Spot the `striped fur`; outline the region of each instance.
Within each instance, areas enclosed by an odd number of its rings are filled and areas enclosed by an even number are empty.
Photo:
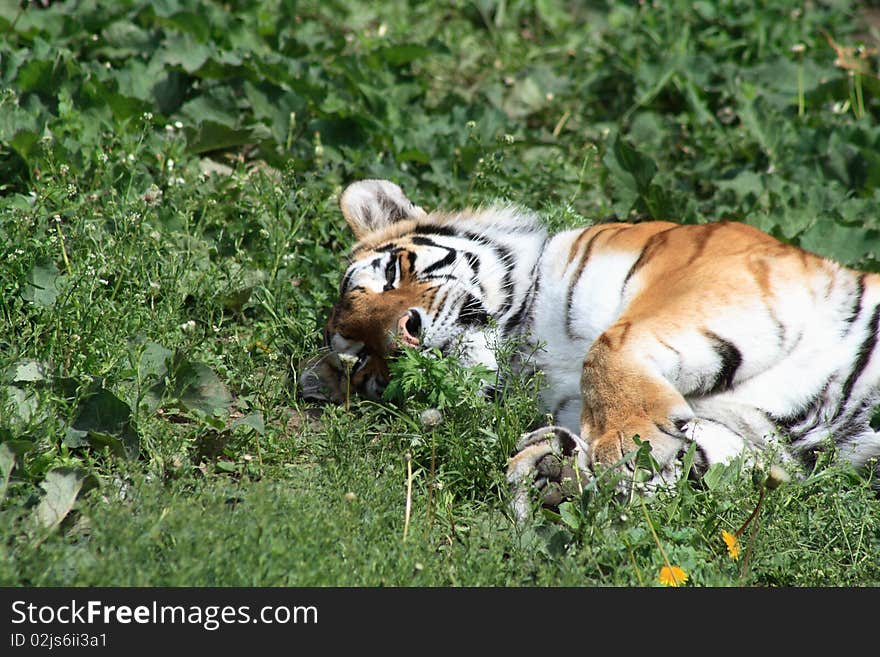
[[[454,352],[466,362],[495,367],[495,346],[503,339],[521,337],[546,383],[540,402],[557,424],[576,435],[584,466],[616,462],[633,447],[634,434],[649,442],[661,467],[670,469],[690,442],[697,442],[698,463],[702,468],[748,449],[773,449],[779,456],[806,459],[832,439],[842,458],[859,467],[880,456],[880,437],[867,424],[880,398],[880,359],[876,354],[880,307],[880,275],[856,272],[775,239],[740,222],[684,226],[666,222],[610,223],[548,235],[535,215],[511,206],[430,215],[410,202],[396,185],[386,181],[363,181],[348,188],[341,199],[342,211],[358,238],[325,332],[330,355],[307,373],[331,390],[329,397],[340,399],[339,353],[354,356],[350,382],[359,393],[376,398],[388,379],[387,357],[400,343]],[[511,458],[510,473],[534,469],[537,457],[534,443]]]

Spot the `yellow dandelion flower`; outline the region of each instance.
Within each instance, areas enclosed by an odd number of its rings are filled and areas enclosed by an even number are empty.
[[[722,531],[722,537],[727,547],[728,553],[732,560],[738,560],[740,548],[738,538],[733,534],[727,531]]]
[[[659,578],[660,583],[668,586],[677,587],[687,582],[688,576],[684,570],[678,566],[665,566],[660,569]]]

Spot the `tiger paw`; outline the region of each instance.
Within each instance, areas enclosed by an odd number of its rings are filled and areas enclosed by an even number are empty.
[[[617,484],[622,492],[627,491],[635,480],[642,481],[649,490],[660,485],[676,481],[681,476],[681,460],[689,445],[689,441],[686,432],[664,427],[657,422],[630,423],[625,429],[615,429],[607,431],[590,444],[590,453],[589,466],[594,470],[604,468],[618,468],[623,475]],[[640,458],[639,454],[640,444],[646,444],[650,454],[650,459]],[[648,475],[646,482],[644,474]]]
[[[567,429],[557,426],[548,426],[523,435],[517,446],[517,452],[508,460],[507,479],[512,489],[512,507],[517,521],[525,520],[529,515],[531,508],[532,491],[537,490],[543,507],[555,509],[565,500],[578,494],[592,477],[587,464],[589,457],[589,447],[580,437]]]

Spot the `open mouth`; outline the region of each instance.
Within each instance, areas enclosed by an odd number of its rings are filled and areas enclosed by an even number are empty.
[[[398,320],[397,328],[399,337],[404,344],[413,347],[417,347],[421,344],[418,336],[421,330],[422,321],[419,315],[416,311],[410,310]]]

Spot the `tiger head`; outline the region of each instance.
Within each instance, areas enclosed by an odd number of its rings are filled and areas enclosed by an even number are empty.
[[[340,198],[341,211],[358,241],[352,249],[352,260],[341,280],[338,302],[333,306],[324,330],[325,352],[304,367],[300,377],[301,395],[307,400],[341,402],[348,393],[378,400],[389,380],[389,359],[399,348],[438,348],[443,354],[454,353],[466,364],[481,364],[495,370],[492,318],[501,307],[510,307],[510,274],[496,247],[482,242],[479,234],[463,235],[462,229],[473,213],[428,213],[412,203],[395,183],[369,179],[350,185]]]

